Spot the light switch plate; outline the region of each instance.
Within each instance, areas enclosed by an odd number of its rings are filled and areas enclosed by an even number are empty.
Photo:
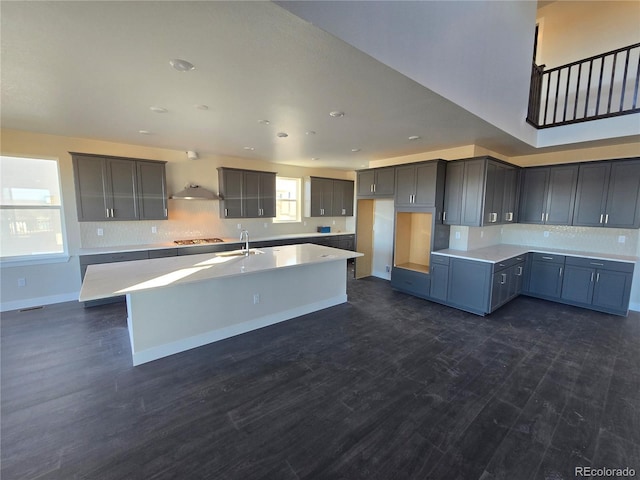
[[[619,237],[618,235],[618,243],[624,244],[626,240],[626,237],[624,235],[620,235]]]
[[[545,238],[549,237],[549,231],[545,231],[544,230],[543,235]]]
[[[97,228],[97,235],[99,236],[103,236],[104,233],[103,228]]]

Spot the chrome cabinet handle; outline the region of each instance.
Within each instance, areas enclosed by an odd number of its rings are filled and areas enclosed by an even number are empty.
[[[549,260],[553,260],[553,257],[545,256],[543,256],[542,259]]]
[[[599,271],[596,275],[596,283],[599,282],[600,275]]]
[[[506,283],[506,279],[507,275],[504,273],[501,274],[502,279],[500,284],[503,285]]]
[[[373,191],[375,194],[376,190],[376,184],[373,184]]]
[[[513,212],[507,212],[505,216],[505,221],[513,221]]]
[[[523,272],[523,268],[522,266],[518,266],[518,273],[515,275],[520,276],[522,276]]]
[[[601,214],[600,216],[600,220],[599,223],[602,224],[603,222],[603,216],[605,215]]]
[[[167,217],[168,217],[168,209],[165,208],[164,211],[164,216]]]
[[[490,215],[490,223],[495,223],[497,220],[497,213],[493,212],[491,212]]]
[[[564,267],[560,267],[559,272],[559,274],[560,278],[562,276],[563,268]]]
[[[109,218],[109,209],[105,209],[106,213],[105,212],[106,218]]]
[[[608,222],[608,219],[609,215],[607,214],[605,214],[605,224],[609,223]]]
[[[545,222],[548,222],[549,215],[547,212],[545,215]]]
[[[545,218],[544,211],[542,214],[541,221],[544,222],[544,216]]]
[[[442,216],[443,222],[446,221],[446,211],[443,211]]]
[[[594,278],[594,272],[591,272],[590,282],[593,282]]]
[[[226,208],[224,209],[225,215],[225,217],[228,216],[228,208]]]
[[[602,263],[594,262],[590,262],[591,265],[600,266],[604,266],[604,264]]]

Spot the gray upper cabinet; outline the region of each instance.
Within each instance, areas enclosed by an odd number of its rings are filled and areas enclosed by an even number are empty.
[[[235,169],[218,167],[220,197],[224,200],[220,201],[221,218],[270,218],[276,215],[275,199],[276,183],[276,173]]]
[[[575,164],[547,167],[537,167],[524,169],[520,206],[519,222],[526,223],[562,225],[570,225],[573,214],[579,165]]]
[[[163,163],[143,161],[136,162],[137,170],[138,192],[141,219],[151,220],[156,219],[163,220],[168,218],[166,183],[166,169]]]
[[[576,204],[573,219],[573,225],[580,226],[598,226],[618,228],[640,228],[640,159],[635,159],[603,162],[584,163],[580,165],[576,198]]]
[[[445,193],[445,223],[452,225],[481,226],[495,224],[509,223],[514,221],[513,209],[514,205],[513,197],[517,188],[517,174],[506,172],[517,172],[517,167],[497,161],[489,157],[478,158],[448,162],[447,167],[447,175]]]
[[[518,221],[517,215],[518,205],[518,191],[520,168],[505,168],[504,177],[504,184],[502,208],[501,214],[502,222],[506,224],[510,223],[514,223]]]
[[[166,196],[165,162],[150,161],[116,157],[109,157],[86,154],[72,153],[78,216],[78,221],[105,221],[167,219]]]
[[[333,179],[332,206],[332,216],[354,216],[354,182],[349,180],[345,180]]]
[[[412,164],[396,168],[395,207],[442,207],[442,196],[438,202],[437,193],[443,191],[443,185],[445,174],[445,166],[444,161],[437,160],[423,163]]]
[[[353,216],[354,212],[354,181],[319,177],[309,177],[305,182],[305,192],[304,217],[326,217]]]
[[[383,167],[385,168],[357,171],[357,191],[358,197],[393,197],[395,188],[395,167]]]

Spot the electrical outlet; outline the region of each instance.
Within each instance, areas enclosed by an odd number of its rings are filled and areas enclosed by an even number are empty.
[[[258,293],[254,293],[253,296],[253,304],[259,304],[260,302],[260,294]]]
[[[334,219],[332,223],[334,226],[336,223],[336,222]]]
[[[484,230],[481,230],[480,233],[480,238],[483,238],[484,236]]]
[[[626,237],[624,235],[620,235],[619,237],[618,235],[618,243],[624,244],[626,240]]]
[[[17,283],[18,287],[25,287],[26,285],[26,278],[18,278]]]
[[[157,226],[152,226],[151,229],[152,234],[157,234]]]
[[[303,223],[304,226],[307,226],[307,222],[305,220]]]
[[[455,234],[455,239],[458,239],[458,241],[461,237],[461,235],[459,231],[456,231]]]
[[[242,229],[242,224],[240,223],[237,224],[237,229],[240,230]]]
[[[104,233],[103,228],[97,228],[97,235],[99,236],[103,236]]]
[[[387,273],[391,271],[391,267],[388,265],[386,265],[385,269]]]
[[[549,237],[549,231],[544,231],[543,234],[544,237],[547,238]]]
[[[264,222],[266,223],[263,224],[265,229],[268,228],[268,223]]]

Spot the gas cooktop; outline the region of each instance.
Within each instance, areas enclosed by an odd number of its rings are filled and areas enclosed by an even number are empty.
[[[195,245],[215,243],[221,243],[225,241],[219,238],[206,238],[204,239],[195,239],[179,240],[175,240],[174,243],[178,245]]]

